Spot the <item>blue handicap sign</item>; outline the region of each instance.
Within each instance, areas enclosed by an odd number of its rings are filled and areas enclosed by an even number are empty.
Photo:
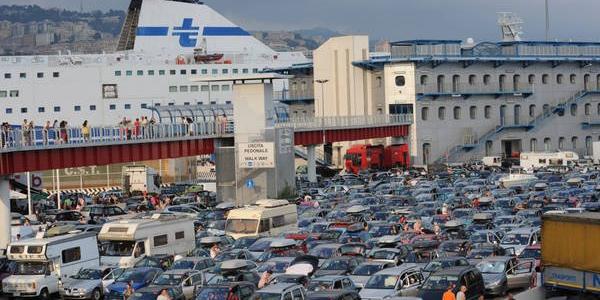
[[[253,180],[251,179],[247,179],[249,180],[246,180],[245,186],[250,189],[253,189],[255,186],[255,184]]]

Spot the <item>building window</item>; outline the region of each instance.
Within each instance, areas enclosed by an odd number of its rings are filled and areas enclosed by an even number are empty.
[[[187,70],[183,69],[180,70],[180,75],[186,75],[187,74]]]
[[[537,139],[533,138],[531,138],[530,141],[530,150],[531,152],[535,152],[536,151],[537,143]]]
[[[475,85],[476,83],[476,75],[472,74],[470,76],[469,74],[468,81],[469,85]]]
[[[44,78],[44,73],[42,72],[38,72],[37,74],[37,78]]]
[[[206,75],[208,74],[208,70],[206,69],[202,69],[201,72],[201,74]]]
[[[461,116],[461,108],[459,106],[455,106],[453,109],[453,114],[454,120],[460,120]]]
[[[53,109],[54,112],[60,112],[61,111],[61,107],[59,106],[54,106]]]
[[[572,84],[576,84],[576,74],[570,74],[570,83]]]
[[[128,110],[131,109],[131,104],[124,104],[124,109]]]
[[[504,91],[506,86],[506,75],[502,74],[500,74],[498,80],[498,86],[500,91]]]
[[[528,83],[531,85],[535,84],[535,76],[534,74],[530,74],[528,77]]]
[[[8,96],[8,92],[6,91],[0,91],[0,98],[6,98]],[[600,104],[599,107],[600,109]]]
[[[238,74],[239,73],[239,69],[235,68],[233,69],[232,70],[233,75],[234,74]]]
[[[143,72],[144,74],[143,70],[137,70],[136,75],[139,76],[143,76]]]
[[[453,75],[452,80],[452,92],[454,93],[458,93],[460,90],[460,76],[458,75]]]
[[[175,233],[175,239],[177,240],[186,238],[185,237],[185,235],[184,231],[180,231]]]
[[[590,103],[586,103],[584,106],[584,113],[587,117],[588,116],[591,114],[591,105]]]
[[[196,85],[192,85],[191,87],[190,85],[190,91],[193,92],[198,92],[199,88],[200,87]]]
[[[491,80],[491,75],[486,74],[486,75],[483,76],[483,84],[485,85],[489,85]]]
[[[176,70],[169,70],[169,74],[172,75],[176,75],[177,74]]]
[[[38,113],[44,113],[45,111],[45,107],[38,107]]]
[[[190,102],[185,102],[182,104],[186,106],[190,105]]]
[[[556,77],[556,83],[558,84],[562,84],[563,82],[563,76],[564,78],[563,74],[557,74]]]
[[[395,77],[395,82],[396,86],[401,87],[405,86],[405,77],[402,75],[400,75]]]
[[[514,124],[519,126],[520,122],[521,106],[520,105],[516,105],[513,107],[514,113]]]
[[[192,75],[196,75],[197,73],[197,69],[191,69],[190,71]]]
[[[576,116],[577,114],[577,108],[578,110],[577,104],[574,103],[570,105],[570,112],[571,116]]]
[[[12,90],[9,92],[9,96],[12,97],[19,97],[19,91],[17,90]]]
[[[109,106],[109,110],[116,110],[116,105],[114,104],[110,104]]]
[[[90,111],[95,111],[96,109],[96,105],[90,105],[89,108]]]
[[[27,111],[28,111],[26,107],[24,107],[20,109],[21,113],[27,113]]]
[[[218,69],[212,69],[211,72],[213,75],[217,75],[218,73]]]
[[[142,103],[140,106],[140,108],[145,109],[148,107],[146,103]]]
[[[253,68],[252,70],[252,74],[253,73],[255,74],[259,72],[259,69],[257,68]]]
[[[534,116],[535,118],[535,110],[536,106],[535,104],[531,104],[529,107],[529,117],[533,118]]]
[[[221,88],[222,91],[228,91],[230,90],[230,86],[228,85],[222,85]]]
[[[421,75],[420,78],[420,84],[422,85],[426,85],[428,82],[428,76],[426,75]]]
[[[444,91],[445,83],[445,79],[444,75],[439,75],[437,78],[437,92],[439,93],[443,93]]]
[[[199,105],[203,105],[203,101],[199,101],[195,104]]]
[[[172,92],[177,92],[177,86],[169,86],[169,92],[174,93]]]
[[[574,137],[576,136],[572,137],[571,141],[572,145],[572,149],[575,150],[577,149],[578,137]]]
[[[123,73],[119,70],[115,71],[114,70],[114,75],[117,76],[121,76],[122,74]]]
[[[544,140],[544,151],[546,152],[550,151],[551,147],[551,138],[547,137]]]
[[[424,165],[428,165],[430,160],[431,144],[429,143],[424,143],[422,146],[422,152],[423,158],[422,160]]]
[[[12,76],[11,73],[5,73],[4,76],[5,79],[11,79]]]
[[[423,121],[427,121],[428,117],[428,113],[429,109],[428,107],[422,107],[421,112],[421,118]]]
[[[156,107],[160,107],[161,105],[161,103],[154,103],[155,108]]]
[[[188,86],[179,86],[179,91],[182,92],[188,92]]]
[[[484,108],[484,118],[486,119],[490,119],[491,117],[491,107],[490,105],[486,105]]]
[[[176,104],[174,102],[170,102],[166,105],[170,106],[174,106]]]
[[[227,69],[222,69],[222,74],[228,74],[229,72],[229,70]]]
[[[542,77],[542,84],[548,84],[549,75],[547,74],[543,74]]]
[[[514,76],[513,74],[513,90],[515,91],[519,91],[520,89],[520,76],[519,74],[515,74]]]
[[[212,85],[211,87],[211,91],[219,91],[219,85]]]
[[[53,72],[53,78],[59,78],[60,77],[60,73],[58,72]]]
[[[166,73],[166,71],[164,70],[159,70],[159,76],[165,75]]]
[[[126,70],[126,76],[132,76],[133,74],[132,70]]]
[[[211,106],[212,105],[216,104],[216,101],[210,101]]]
[[[242,69],[242,73],[245,74],[249,73],[249,70],[247,68],[243,68],[245,69]]]
[[[147,75],[152,76],[156,75],[155,74],[155,71],[153,70],[148,70],[147,73]]]
[[[228,105],[232,103],[232,102],[228,100],[229,101],[225,101],[225,104],[229,104]],[[305,113],[307,112],[305,111],[304,111]]]
[[[117,85],[115,84],[103,84],[102,87],[102,94],[104,99],[113,99],[118,98]]]
[[[445,118],[446,108],[442,106],[438,108],[438,119],[441,120],[445,120]]]
[[[12,114],[12,108],[6,108],[5,112],[7,113],[5,114]]]
[[[564,142],[565,138],[563,137],[559,137],[558,142],[558,148],[559,150],[563,150],[564,148]]]
[[[74,111],[78,111],[76,112],[81,111],[81,106],[77,105],[75,106],[74,107]]]
[[[73,247],[75,248],[71,248],[63,250],[61,254],[63,264],[69,263],[81,260],[81,251],[80,247]]]
[[[585,141],[586,155],[592,155],[592,137],[590,136],[586,136]]]
[[[164,235],[155,236],[153,239],[154,248],[155,247],[163,246],[168,244],[168,237],[165,233]]]
[[[469,111],[469,115],[471,120],[475,120],[477,116],[477,107],[475,106],[470,106]]]
[[[201,91],[204,92],[208,92],[209,90],[209,86],[207,85],[202,85],[201,87]]]

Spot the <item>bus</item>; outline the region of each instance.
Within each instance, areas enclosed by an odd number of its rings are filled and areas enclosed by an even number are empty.
[[[231,236],[236,239],[249,236],[276,236],[285,232],[291,232],[297,230],[297,209],[295,204],[291,204],[286,200],[279,200],[266,199],[257,201],[254,205],[231,210],[228,215],[225,228],[226,234]]]

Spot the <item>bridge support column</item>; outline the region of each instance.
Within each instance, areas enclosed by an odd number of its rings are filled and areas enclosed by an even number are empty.
[[[9,179],[8,177],[0,176],[0,253],[2,253],[2,250],[6,250],[11,240],[11,226],[10,203],[10,190]]]
[[[318,182],[317,181],[316,166],[316,145],[311,145],[307,146],[307,173],[309,182],[314,183]]]

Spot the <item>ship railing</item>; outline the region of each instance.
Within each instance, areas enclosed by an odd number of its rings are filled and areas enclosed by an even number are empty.
[[[298,130],[325,129],[330,128],[335,129],[360,128],[397,125],[405,125],[412,124],[413,120],[413,114],[395,114],[385,115],[348,116],[337,116],[315,117],[293,117],[286,120],[281,120],[277,121],[275,126],[278,128],[293,128]]]
[[[65,147],[109,144],[120,143],[141,143],[147,141],[162,141],[181,140],[193,138],[229,137],[233,133],[234,125],[233,122],[214,122],[166,124],[162,123],[142,126],[124,126],[90,127],[86,136],[83,129],[73,127],[44,129],[39,127],[30,130],[19,128],[13,128],[3,127],[0,133],[0,152],[31,150]]]

